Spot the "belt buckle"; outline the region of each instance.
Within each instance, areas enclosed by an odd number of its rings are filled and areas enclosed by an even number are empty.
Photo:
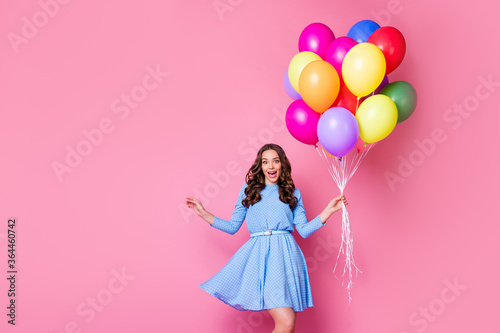
[[[272,235],[272,230],[265,230],[263,234],[264,235],[269,236],[267,235]]]

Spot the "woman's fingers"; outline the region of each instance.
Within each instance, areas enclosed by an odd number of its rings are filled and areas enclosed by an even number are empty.
[[[341,196],[337,196],[339,197],[335,197],[332,201],[334,203],[336,203],[341,200]]]
[[[190,208],[194,209],[196,213],[200,213],[204,211],[204,208],[202,204],[201,205],[201,201],[195,198],[190,197],[186,197],[186,205]]]
[[[349,204],[347,202],[347,198],[346,200],[345,195],[342,194],[332,200],[333,203],[335,204],[341,202],[339,201],[343,201],[344,205],[345,205]]]
[[[192,204],[199,205],[201,205],[201,203],[198,199],[189,197],[185,198],[188,200],[185,202],[188,202]]]
[[[190,197],[187,197],[186,199],[191,202],[196,203],[200,203],[201,205],[201,203],[198,199]]]
[[[198,202],[196,202],[196,199],[188,197],[187,196],[186,201],[187,206],[191,208],[196,207],[198,206]]]

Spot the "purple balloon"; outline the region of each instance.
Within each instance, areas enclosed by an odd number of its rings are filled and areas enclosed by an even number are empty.
[[[388,84],[389,84],[389,81],[387,76],[385,76],[382,81],[380,85],[376,89],[373,94],[375,95],[380,93],[383,88]]]
[[[299,39],[299,52],[308,51],[318,54],[323,60],[327,49],[330,44],[335,38],[334,34],[329,27],[324,24],[320,23],[312,23],[305,28],[301,33]]]
[[[286,114],[286,125],[289,132],[294,138],[303,143],[313,145],[318,142],[317,130],[318,122],[321,116],[321,113],[316,112],[305,103],[301,98],[292,102],[288,108]]]
[[[300,94],[293,88],[289,80],[288,71],[288,69],[287,68],[283,81],[284,86],[287,93],[291,98],[295,100],[300,99],[302,98]]]
[[[352,150],[355,146],[359,137],[359,127],[355,116],[348,110],[342,107],[333,107],[323,113],[318,123],[317,129],[317,133],[319,141],[325,150],[332,155],[338,157],[344,156]]]
[[[361,102],[368,98],[369,97],[378,94],[380,94],[381,90],[387,85],[389,84],[389,81],[387,76],[385,76],[382,81],[380,85],[371,93],[361,98]]]
[[[345,57],[348,51],[354,46],[358,44],[355,40],[349,37],[343,36],[332,41],[327,49],[325,57],[325,61],[329,62],[336,70],[339,75],[341,82],[343,82],[342,75],[342,64]]]

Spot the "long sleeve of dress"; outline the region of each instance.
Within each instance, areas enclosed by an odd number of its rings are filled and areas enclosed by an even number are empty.
[[[215,228],[230,234],[232,235],[236,233],[240,228],[246,216],[247,208],[243,206],[241,202],[245,196],[244,190],[247,186],[246,182],[242,187],[239,194],[237,201],[235,205],[235,209],[229,221],[220,218],[214,215],[214,220],[211,226]]]
[[[294,209],[293,214],[293,222],[299,234],[304,238],[306,238],[326,224],[321,222],[320,215],[319,213],[314,219],[309,222],[308,223],[302,198],[300,191],[297,188],[297,197],[298,201],[297,205]]]

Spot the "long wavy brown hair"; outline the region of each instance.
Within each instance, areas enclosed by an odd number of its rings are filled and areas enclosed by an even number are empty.
[[[262,170],[262,155],[264,151],[273,150],[277,152],[281,163],[281,173],[277,183],[279,186],[279,199],[283,202],[289,204],[291,210],[293,210],[297,204],[298,200],[293,194],[295,189],[295,185],[291,176],[291,165],[283,149],[278,144],[269,143],[262,146],[258,152],[255,160],[246,175],[245,180],[248,185],[245,189],[246,198],[241,203],[247,208],[261,200],[260,192],[265,186],[265,176]]]

